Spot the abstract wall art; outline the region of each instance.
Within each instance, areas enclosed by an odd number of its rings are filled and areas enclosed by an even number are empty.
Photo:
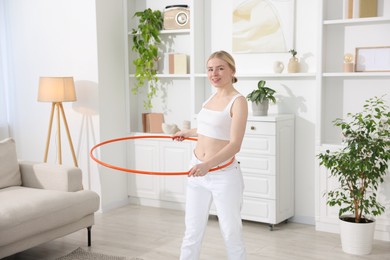
[[[232,49],[234,53],[268,53],[287,52],[294,47],[294,26],[295,0],[234,0],[232,28]]]

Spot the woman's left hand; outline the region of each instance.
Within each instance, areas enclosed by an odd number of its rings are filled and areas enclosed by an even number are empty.
[[[196,165],[191,168],[189,173],[188,176],[191,177],[199,177],[204,176],[208,173],[210,169],[207,165],[206,163],[201,163]]]

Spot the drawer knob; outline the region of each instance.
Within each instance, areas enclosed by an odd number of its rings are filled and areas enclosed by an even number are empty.
[[[250,129],[252,130],[256,130],[256,127],[255,126],[251,126]]]

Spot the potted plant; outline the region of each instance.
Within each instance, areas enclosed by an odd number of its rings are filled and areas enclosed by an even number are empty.
[[[291,73],[295,73],[299,72],[299,61],[297,57],[296,58],[297,52],[295,49],[292,49],[288,52],[293,56],[289,59],[288,68],[288,72]]]
[[[376,194],[379,184],[383,182],[388,169],[388,163],[390,159],[390,111],[388,106],[384,103],[383,98],[374,97],[365,101],[365,103],[363,111],[355,114],[347,113],[347,120],[339,119],[334,120],[334,125],[340,127],[343,135],[343,146],[340,150],[331,152],[328,150],[318,155],[320,164],[327,168],[332,176],[338,180],[339,187],[324,194],[327,198],[327,205],[340,207],[339,212],[341,241],[343,250],[348,253],[361,255],[371,253],[372,243],[375,227],[375,222],[374,217],[384,213],[385,208],[377,200]],[[367,227],[372,229],[366,234],[362,234],[356,232],[363,231]],[[343,232],[347,228],[348,230],[347,234]],[[347,235],[353,236],[349,239]],[[358,239],[363,239],[359,243]]]
[[[133,63],[135,66],[135,76],[136,82],[132,90],[133,94],[138,94],[141,88],[147,83],[148,87],[147,100],[143,101],[145,109],[152,108],[152,99],[156,96],[158,88],[157,65],[159,57],[158,50],[158,46],[161,42],[160,33],[163,27],[163,17],[161,11],[147,8],[143,11],[135,12],[134,17],[138,18],[138,27],[132,30],[132,39],[133,43],[132,50],[138,53],[138,58],[134,59]]]
[[[266,116],[268,113],[269,103],[270,99],[273,103],[276,103],[276,99],[274,95],[276,92],[275,90],[267,87],[265,87],[266,81],[262,80],[261,79],[258,83],[258,87],[246,96],[247,100],[251,101],[252,103],[253,116]]]

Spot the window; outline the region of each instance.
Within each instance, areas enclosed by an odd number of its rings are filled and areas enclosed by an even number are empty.
[[[0,140],[9,136],[8,125],[7,92],[7,73],[6,40],[6,28],[5,24],[6,24],[5,18],[4,1],[0,1]]]

